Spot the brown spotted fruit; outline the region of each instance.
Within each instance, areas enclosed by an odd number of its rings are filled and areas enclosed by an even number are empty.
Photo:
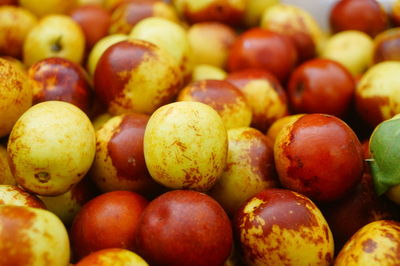
[[[10,168],[8,157],[8,153],[7,152],[6,147],[0,144],[0,184],[5,185],[16,185],[16,182]]]
[[[120,4],[112,11],[111,20],[111,24],[109,29],[109,33],[112,34],[120,33],[121,34],[129,34],[133,27],[140,21],[146,18],[151,17],[159,17],[167,19],[175,22],[179,22],[178,16],[174,8],[170,5],[162,1],[146,0],[125,0]]]
[[[348,110],[352,102],[355,89],[355,82],[351,73],[343,66],[335,61],[328,59],[317,58],[307,61],[295,69],[291,75],[288,84],[288,96],[291,107],[295,113],[322,113],[336,116],[343,117]]]
[[[373,128],[383,121],[391,118],[400,112],[400,77],[398,74],[400,70],[400,62],[394,61],[385,61],[377,64],[368,69],[368,70],[361,78],[356,89],[355,95],[355,99],[357,111],[363,119],[367,122],[369,126]]]
[[[13,126],[17,120],[32,104],[32,89],[30,88],[26,74],[12,63],[5,59],[0,58],[0,129],[0,137],[4,137],[10,133]]]
[[[251,68],[260,68],[269,71],[282,82],[286,80],[289,75],[296,65],[298,56],[294,43],[285,35],[264,29],[258,28],[251,28],[239,35],[232,46],[229,53],[227,63],[227,68],[229,72]]]
[[[33,194],[29,193],[25,191],[19,187],[14,185],[0,185],[0,204],[22,206],[46,209],[46,207],[42,201],[36,196]]]
[[[229,215],[233,215],[240,206],[250,197],[265,189],[275,187],[278,185],[274,164],[273,151],[264,135],[258,130],[248,127],[242,127],[228,130],[228,151],[226,167],[223,173],[216,184],[211,190],[209,194],[221,204]]]
[[[248,69],[231,72],[227,77],[226,80],[234,85],[242,91],[246,99],[252,110],[252,114],[251,126],[264,132],[271,126],[273,122],[288,114],[288,109],[287,96],[280,83],[270,72],[260,69]]]
[[[7,149],[10,159],[10,165],[14,176],[18,184],[30,191],[40,195],[54,196],[64,193],[83,178],[88,171],[93,161],[95,153],[95,132],[89,118],[77,107],[69,103],[58,101],[47,101],[36,105],[32,107],[21,116],[13,128],[9,138]]]
[[[76,257],[78,260],[96,251],[108,248],[115,248],[134,249],[135,237],[139,219],[148,202],[144,197],[136,193],[127,191],[114,191],[99,195],[88,202],[82,207],[75,217],[73,221],[70,234],[72,246]]]
[[[30,265],[34,266],[47,265],[53,265],[68,266],[70,261],[70,245],[67,231],[63,224],[54,214],[49,211],[37,208],[22,206],[0,205],[0,265]]]
[[[212,21],[220,22],[229,25],[236,26],[241,24],[244,14],[246,4],[246,0],[179,0],[172,0],[173,4],[178,12],[184,19],[190,23],[195,23],[199,22]]]
[[[356,232],[341,250],[336,259],[334,265],[337,266],[374,265],[396,265],[400,263],[400,223],[392,220],[381,220],[369,223]]]
[[[125,113],[134,112],[150,114],[159,107],[172,101],[178,92],[182,81],[182,74],[177,63],[168,52],[149,42],[141,40],[132,39],[127,41],[121,41],[109,47],[102,55],[98,61],[94,75],[94,85],[97,97],[107,106],[110,113],[116,115]]]
[[[229,82],[222,80],[203,80],[190,83],[182,90],[181,90],[178,96],[178,101],[190,101],[201,102],[214,108],[222,118],[226,129],[249,126],[252,118],[252,111],[243,93],[237,88]]]
[[[144,138],[144,154],[146,165],[153,179],[159,183],[169,188],[178,189],[191,189],[201,191],[207,191],[215,184],[225,168],[228,145],[227,134],[222,118],[218,114],[213,108],[205,104],[198,102],[184,101],[186,102],[177,102],[162,106],[154,112],[150,118],[146,127]]]
[[[279,189],[266,189],[250,198],[243,204],[237,212],[234,223],[236,233],[238,237],[242,254],[247,265],[329,265],[333,262],[334,250],[333,238],[328,224],[318,208],[310,199],[305,196],[289,190]]]
[[[233,242],[232,237],[232,230],[230,221],[223,209],[217,202],[208,195],[198,192],[187,190],[175,190],[163,194],[152,201],[143,212],[137,227],[136,240],[136,252],[146,260],[151,265],[157,266],[162,265],[166,266],[173,265],[192,265],[190,266],[222,265],[229,256],[231,251]]]
[[[154,180],[151,177],[146,167],[143,150],[143,142],[145,129],[149,118],[147,115],[131,113],[114,117],[105,122],[96,133],[96,153],[90,174],[91,178],[102,191],[124,190],[128,190],[140,193],[145,195],[150,193],[158,187]]]
[[[388,17],[386,12],[378,1],[374,0],[340,0],[334,4],[330,12],[329,22],[333,32],[337,32],[347,30],[358,30],[364,32],[374,38],[379,33],[385,30],[388,26]]]
[[[324,202],[337,200],[343,197],[353,189],[360,181],[363,170],[363,152],[362,147],[357,137],[350,127],[343,121],[333,116],[322,114],[307,114],[299,118],[294,122],[284,127],[279,133],[275,141],[274,148],[274,153],[276,168],[282,185],[287,188],[305,195],[316,201]]]
[[[148,266],[147,262],[146,262],[138,255],[130,250],[118,248],[111,248],[107,249],[103,249],[92,253],[80,260],[75,266],[117,266],[115,265],[122,266]]]
[[[31,66],[28,71],[28,79],[33,92],[33,105],[41,102],[55,100],[68,102],[78,107],[86,113],[89,113],[91,105],[91,99],[92,93],[88,78],[86,73],[81,66],[67,59],[58,57],[51,57],[39,61]]]

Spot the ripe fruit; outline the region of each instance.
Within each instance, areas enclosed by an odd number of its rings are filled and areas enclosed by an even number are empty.
[[[167,187],[175,189],[192,189],[200,191],[207,191],[215,184],[225,168],[228,143],[226,130],[220,117],[216,111],[208,105],[198,102],[177,102],[163,106],[154,112],[147,125],[144,137],[144,154],[147,167],[152,177],[158,182]]]
[[[0,205],[0,249],[1,253],[0,260],[0,265],[61,265],[69,265],[70,255],[70,249],[67,231],[61,221],[52,213],[46,210],[22,206]]]
[[[32,91],[29,86],[26,74],[8,61],[0,57],[0,130],[0,137],[3,137],[9,134],[13,126],[17,120],[32,104]]]
[[[7,149],[10,159],[11,168],[17,183],[26,189],[40,195],[59,195],[65,192],[74,184],[80,181],[85,175],[91,166],[95,152],[95,133],[92,124],[86,115],[78,108],[71,104],[59,101],[48,101],[36,105],[32,107],[21,116],[15,125],[10,135]]]
[[[281,130],[286,126],[294,122],[299,118],[305,114],[294,114],[296,115],[291,115],[285,116],[275,121],[269,128],[266,134],[266,135],[272,143],[272,145],[274,145],[276,138]]]
[[[35,27],[34,26],[25,39],[23,50],[23,59],[25,64],[29,66],[44,58],[53,57],[62,57],[70,60],[76,63],[80,64],[83,58],[85,47],[85,37],[79,25],[70,17],[63,15],[50,15],[41,19]]]
[[[399,43],[400,37],[400,28],[393,28],[382,32],[376,36],[374,40],[373,55],[373,63],[378,63],[384,61],[400,61],[400,47]]]
[[[70,233],[72,246],[78,260],[88,255],[92,252],[108,248],[116,248],[133,249],[138,222],[140,216],[148,203],[146,199],[136,193],[125,191],[112,191],[96,197],[85,204],[74,218]]]
[[[108,249],[103,249],[92,253],[80,260],[75,266],[117,266],[115,265],[122,266],[148,266],[148,264],[139,256],[135,253],[131,251],[125,249],[113,248]]]
[[[16,182],[11,172],[11,171],[8,160],[8,154],[6,148],[2,145],[0,143],[0,184],[7,185],[16,185]]]
[[[17,186],[11,185],[0,185],[0,204],[9,205],[22,206],[46,209],[46,207],[44,204],[38,197],[23,190]]]
[[[187,85],[178,95],[178,101],[195,101],[204,103],[214,108],[222,118],[226,129],[249,126],[251,122],[252,114],[250,107],[247,102],[245,97],[242,92],[229,82],[221,80],[203,80],[201,81],[193,82]]]
[[[226,78],[227,74],[223,69],[210,65],[204,64],[199,64],[201,65],[197,65],[193,68],[192,75],[192,81],[197,81],[210,79],[215,80],[223,80]]]
[[[245,261],[248,265],[278,265],[282,264],[293,265],[329,265],[333,262],[334,246],[332,235],[328,225],[320,211],[311,200],[304,196],[292,191],[280,189],[266,189],[247,200],[238,211],[235,220],[235,227],[240,243],[241,250]]]
[[[346,123],[336,117],[322,114],[309,114],[301,117],[281,130],[276,139],[274,149],[275,162],[280,181],[284,187],[303,194],[317,201],[333,201],[341,198],[353,189],[360,181],[363,170],[363,156],[362,147],[356,135]]]
[[[279,0],[247,0],[245,8],[244,20],[244,24],[249,27],[253,27],[259,25],[260,19],[264,11],[271,7],[280,2]]]
[[[39,0],[17,0],[19,1],[19,5],[29,10],[37,16],[40,17],[51,14],[65,14],[72,10],[77,4],[78,0]]]
[[[130,40],[116,43],[107,49],[98,61],[94,76],[95,91],[100,100],[107,106],[110,113],[115,115],[132,112],[150,114],[159,107],[169,102],[175,97],[182,82],[182,74],[176,62],[167,52],[155,45],[149,42],[140,40]]]
[[[144,211],[137,227],[136,246],[137,253],[143,257],[150,265],[222,265],[229,256],[232,246],[232,233],[231,224],[228,217],[220,205],[210,197],[202,193],[185,190],[175,190],[164,194],[153,200]]]

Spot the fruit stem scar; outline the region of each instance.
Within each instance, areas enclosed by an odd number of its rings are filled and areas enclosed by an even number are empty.
[[[62,50],[61,39],[62,41],[62,36],[59,36],[55,41],[55,42],[51,44],[51,51],[56,53],[61,51]]]
[[[50,179],[50,174],[46,172],[38,172],[40,173],[36,173],[34,176],[39,182],[43,183],[47,183]]]

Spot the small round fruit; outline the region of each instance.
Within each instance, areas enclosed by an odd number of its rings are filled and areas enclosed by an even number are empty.
[[[280,189],[266,189],[247,200],[238,211],[235,220],[235,227],[240,243],[245,262],[250,265],[329,265],[333,262],[334,250],[334,244],[332,234],[326,221],[320,211],[312,201],[306,197],[302,195],[292,191]]]
[[[376,64],[383,61],[400,61],[400,28],[394,28],[384,31],[379,34],[374,38],[373,57],[373,63]]]
[[[197,81],[210,79],[217,80],[223,80],[226,78],[227,74],[223,69],[210,65],[204,64],[199,64],[201,65],[197,65],[193,68],[192,75],[192,81]]]
[[[38,197],[23,190],[17,186],[11,185],[0,185],[0,204],[11,205],[31,207],[37,208],[46,209],[46,206],[44,204]]]
[[[30,265],[34,266],[49,265],[69,265],[70,257],[70,248],[68,235],[66,229],[60,220],[52,213],[46,210],[22,206],[0,205],[0,249],[1,253],[0,260],[0,265]]]
[[[75,266],[149,266],[140,256],[133,252],[125,249],[113,248],[108,249],[103,249],[92,253],[80,260]]]
[[[127,191],[114,191],[102,194],[92,199],[83,206],[75,217],[72,224],[70,236],[73,249],[77,259],[81,259],[91,253],[96,251],[108,248],[121,248],[134,249],[136,231],[140,216],[147,205],[148,201],[140,195],[136,193]]]
[[[400,245],[400,223],[389,220],[380,220],[367,224],[354,234],[351,239],[347,242],[338,255],[335,261],[335,266],[375,265],[397,265],[400,261],[399,255]]]
[[[282,129],[283,128],[288,125],[294,122],[299,118],[305,114],[294,114],[296,115],[291,115],[285,116],[277,120],[271,125],[266,133],[266,135],[272,142],[272,144],[274,144],[277,136]]]
[[[222,80],[203,80],[201,81],[193,82],[189,84],[182,90],[180,92],[178,96],[178,101],[190,101],[201,102],[214,108],[221,117],[227,130],[228,129],[249,126],[251,122],[252,112],[250,107],[245,97],[241,91],[229,82]]]
[[[8,157],[7,149],[0,144],[0,184],[5,185],[16,185],[16,182],[10,168]]]
[[[280,0],[247,0],[245,9],[244,20],[244,24],[248,27],[254,27],[259,25],[261,17],[263,13],[263,12],[276,4],[280,3]]]
[[[177,94],[182,81],[182,73],[179,68],[177,62],[167,52],[155,45],[146,41],[133,39],[126,41],[118,42],[107,49],[98,61],[94,76],[95,91],[100,100],[107,106],[110,113],[116,115],[133,112],[150,114],[159,107],[170,102]]]
[[[354,188],[360,181],[363,171],[363,154],[362,147],[357,137],[350,127],[340,119],[333,116],[322,114],[309,114],[301,117],[281,130],[276,139],[274,147],[274,152],[275,162],[280,181],[283,186],[294,191],[301,193],[312,199],[319,201],[333,201],[341,198]]]
[[[137,228],[136,245],[135,250],[151,265],[189,265],[193,266],[218,265],[222,265],[229,256],[232,248],[232,230],[230,220],[220,205],[208,195],[198,192],[186,190],[175,190],[161,195],[150,203],[144,211],[141,217]]]
[[[65,14],[72,10],[77,4],[78,0],[48,0],[37,2],[39,1],[29,0],[17,0],[19,1],[19,5],[29,10],[37,16],[42,17],[46,15],[53,14]]]
[[[71,104],[59,101],[48,101],[36,105],[32,107],[22,115],[15,125],[10,135],[7,150],[10,157],[11,168],[18,184],[30,191],[40,195],[59,195],[65,192],[74,184],[80,181],[85,175],[89,169],[93,161],[95,153],[95,133],[92,125],[88,117],[78,108]]]
[[[0,57],[0,129],[0,137],[3,137],[9,134],[18,118],[32,105],[32,91],[28,83],[27,75],[8,61]]]
[[[147,167],[151,175],[156,181],[165,186],[170,188],[177,189],[181,188],[202,191],[208,191],[215,183],[224,170],[226,162],[226,158],[228,145],[226,129],[221,118],[215,110],[208,105],[198,102],[176,102],[161,107],[153,113],[147,125],[144,137],[144,154]]]

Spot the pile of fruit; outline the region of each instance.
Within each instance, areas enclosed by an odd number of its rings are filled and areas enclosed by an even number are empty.
[[[306,8],[274,0],[0,0],[0,266],[45,265],[103,265],[206,265],[400,265],[400,107],[400,26],[400,0],[391,2],[385,8],[377,0],[337,0],[329,7],[329,29],[323,28]]]

